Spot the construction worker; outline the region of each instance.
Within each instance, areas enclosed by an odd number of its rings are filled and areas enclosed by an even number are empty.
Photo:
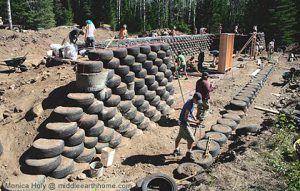
[[[214,50],[210,52],[213,56],[213,60],[211,66],[211,67],[215,67],[217,62],[217,60],[219,56],[219,50]]]
[[[207,32],[207,28],[206,27],[202,27],[201,29],[200,27],[200,34],[206,34]]]
[[[239,34],[238,30],[239,26],[240,25],[236,25],[234,31],[235,34]]]
[[[197,120],[198,118],[201,124],[208,115],[210,107],[209,103],[210,95],[210,91],[211,93],[214,89],[214,88],[210,82],[208,81],[209,75],[207,72],[204,72],[203,71],[202,76],[196,83],[196,93],[200,93],[202,97],[202,104],[197,106]]]
[[[86,46],[87,47],[93,47],[93,49],[95,49],[95,45],[96,41],[94,33],[96,29],[92,21],[91,20],[87,20],[86,22],[85,33],[85,37],[84,35]]]
[[[123,39],[127,38],[128,35],[127,26],[125,23],[121,29],[120,28],[119,35],[119,39]]]
[[[195,136],[192,132],[190,125],[190,123],[198,124],[196,123],[198,123],[194,115],[193,114],[194,108],[194,104],[198,104],[198,105],[202,103],[202,97],[200,93],[194,93],[193,98],[188,100],[184,105],[181,111],[179,119],[179,132],[177,137],[175,141],[175,149],[173,153],[174,156],[182,155],[179,148],[179,144],[181,140],[181,139],[185,139],[187,142],[187,148],[188,150],[186,154],[187,157],[193,160],[194,158],[192,153],[192,149],[195,143]]]
[[[272,54],[274,53],[275,43],[275,39],[273,39],[273,40],[269,42],[268,49],[268,55],[270,61],[272,58]]]
[[[77,41],[79,36],[82,35],[86,34],[84,32],[84,31],[78,28],[76,27],[78,26],[74,26],[74,29],[69,33],[69,37],[70,43],[76,44]]]
[[[183,69],[183,73],[184,73],[186,77],[185,80],[189,79],[188,78],[187,71],[186,72],[187,67],[186,60],[184,56],[181,52],[180,50],[178,53],[178,56],[176,60],[177,63],[176,68],[177,73],[178,77],[177,75],[178,79],[180,77],[181,69]]]
[[[202,72],[203,68],[204,70],[203,64],[205,56],[204,52],[200,49],[200,51],[198,57],[198,71],[201,72]]]

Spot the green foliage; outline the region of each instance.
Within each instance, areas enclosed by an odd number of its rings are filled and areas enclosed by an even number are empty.
[[[182,32],[187,34],[191,34],[191,29],[189,25],[183,22],[181,22],[176,25],[177,26],[177,30],[181,31]]]
[[[280,174],[280,178],[284,179],[287,185],[286,191],[287,190],[295,191],[300,189],[300,179],[299,181],[300,173],[300,160],[295,152],[293,148],[293,144],[292,140],[297,133],[295,132],[296,126],[294,120],[289,118],[284,115],[280,115],[276,117],[276,128],[273,136],[268,142],[270,149],[266,154],[268,161],[275,170]]]

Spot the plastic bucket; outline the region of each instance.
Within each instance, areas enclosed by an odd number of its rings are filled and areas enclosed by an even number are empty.
[[[95,161],[91,163],[90,164],[90,177],[100,177],[103,175],[104,167],[103,169],[103,164],[99,161]]]

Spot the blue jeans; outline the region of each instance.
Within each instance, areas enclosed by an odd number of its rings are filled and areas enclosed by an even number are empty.
[[[85,43],[86,47],[91,47],[95,48],[95,41],[96,43],[95,37],[88,37],[87,36],[86,41]]]

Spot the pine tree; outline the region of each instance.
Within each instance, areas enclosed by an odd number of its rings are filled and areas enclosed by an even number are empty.
[[[294,0],[275,0],[274,2],[274,6],[269,9],[270,17],[270,25],[269,29],[271,29],[272,30],[268,33],[271,34],[275,35],[273,36],[279,44],[284,43],[282,44],[287,44],[291,43],[295,41],[296,29],[296,23],[297,25],[296,19],[297,13],[296,6]]]

